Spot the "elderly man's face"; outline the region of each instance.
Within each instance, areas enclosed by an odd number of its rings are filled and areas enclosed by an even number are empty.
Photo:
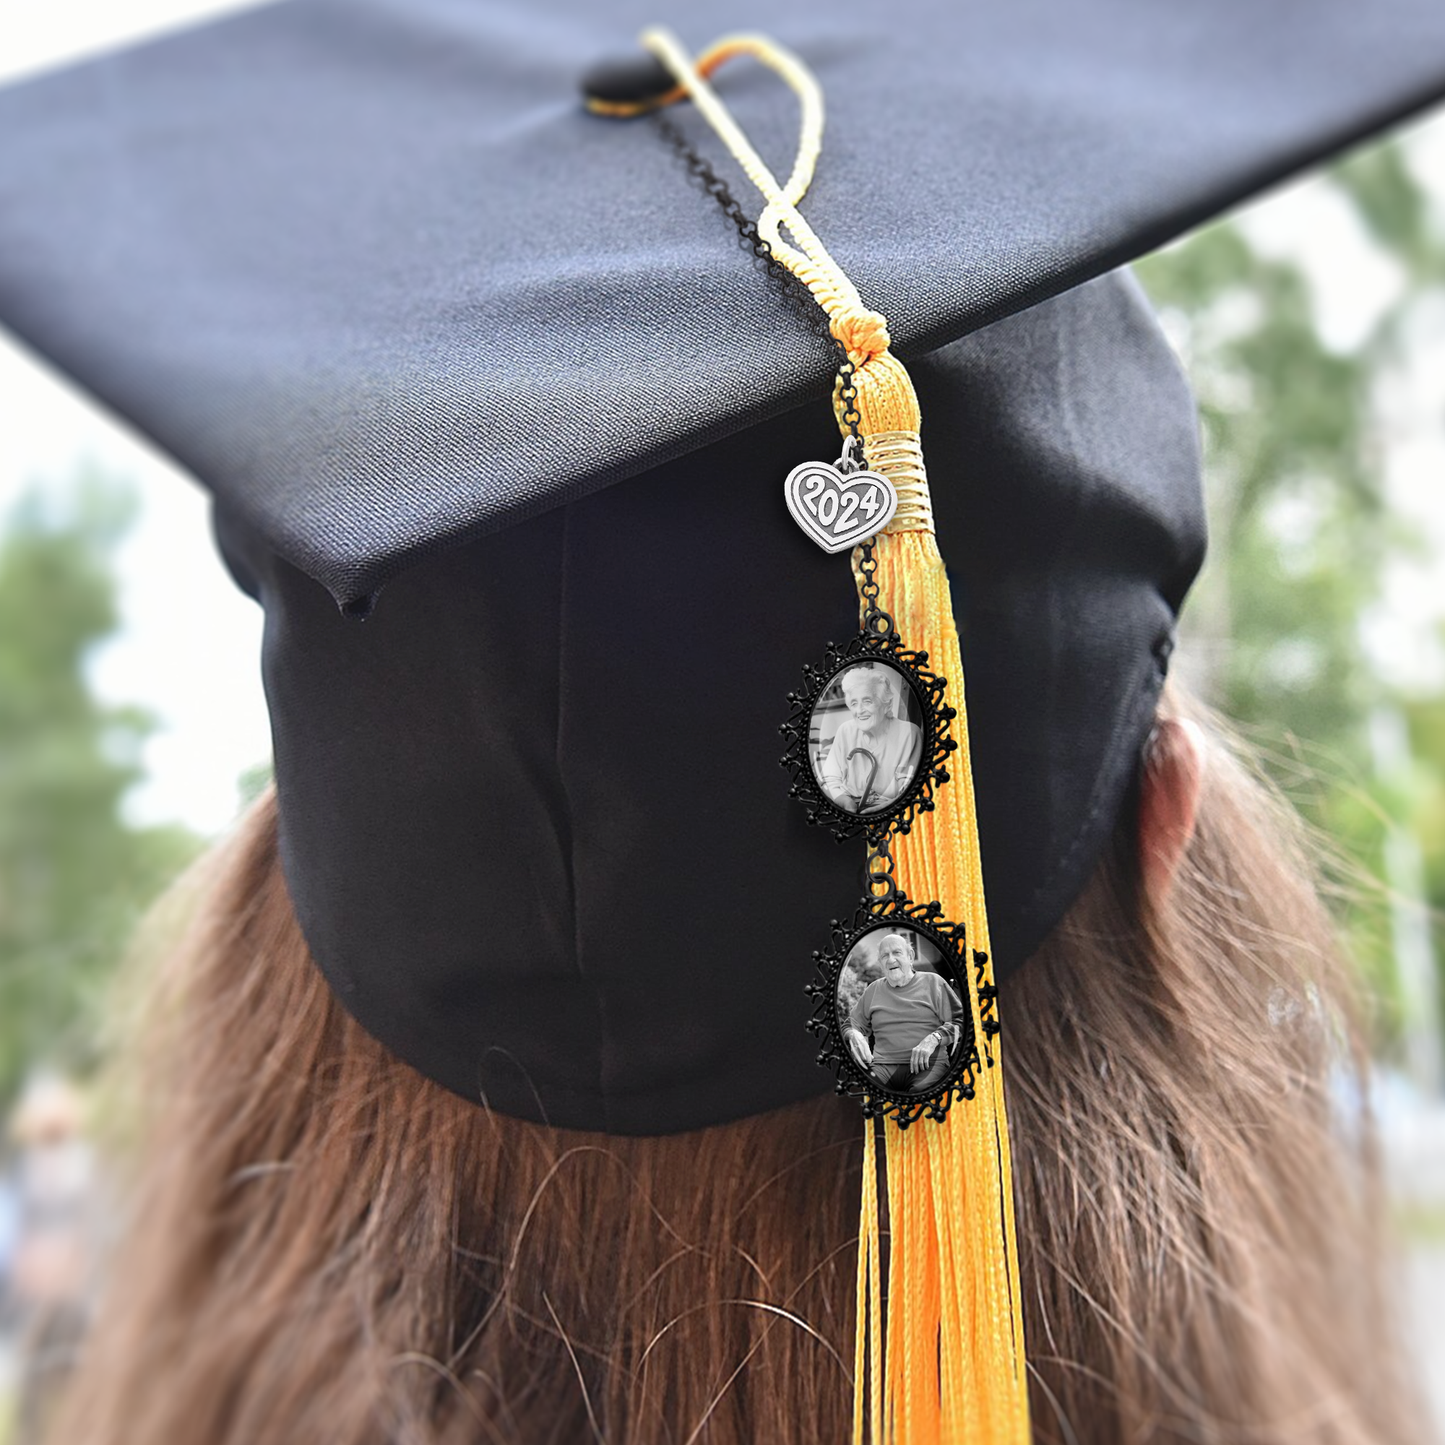
[[[885,978],[889,985],[896,988],[901,987],[908,983],[914,975],[913,963],[907,943],[900,935],[888,935],[881,943],[878,954],[878,961],[883,970]]]
[[[856,672],[846,676],[843,681],[843,697],[853,719],[866,731],[871,731],[885,719],[887,692],[883,679]]]

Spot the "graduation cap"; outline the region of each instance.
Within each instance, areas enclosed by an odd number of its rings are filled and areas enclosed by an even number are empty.
[[[779,1105],[825,1089],[778,971],[816,945],[816,920],[851,906],[853,873],[778,786],[776,721],[801,659],[857,627],[850,581],[788,522],[778,482],[798,461],[835,453],[831,346],[777,295],[653,126],[589,114],[578,86],[654,16],[644,3],[495,6],[290,0],[26,83],[0,94],[0,319],[191,470],[214,494],[217,532],[232,571],[267,608],[265,655],[287,880],[315,959],[358,1020],[426,1075],[503,1111],[567,1126],[641,1133],[684,1130]],[[1204,540],[1194,413],[1185,383],[1123,263],[1286,175],[1422,107],[1445,89],[1445,13],[1431,3],[1162,6],[1142,0],[919,8],[900,18],[843,0],[816,10],[737,6],[728,23],[763,21],[814,69],[833,107],[826,149],[805,206],[909,364],[923,405],[937,535],[950,569],[968,671],[973,759],[998,974],[1020,966],[1077,894],[1124,804]],[[792,152],[795,105],[760,66],[721,76],[732,110],[766,153]],[[676,121],[705,154],[711,138],[681,106]],[[746,184],[716,147],[710,157],[741,197]]]
[[[837,450],[833,346],[739,246],[716,207],[747,184],[688,108],[672,106],[671,146],[652,122],[619,120],[677,89],[630,46],[652,15],[641,3],[468,6],[449,0],[289,0],[0,93],[0,320],[182,462],[211,490],[225,560],[267,611],[263,669],[273,720],[283,865],[303,933],[337,995],[368,1030],[432,1080],[506,1113],[568,1127],[645,1134],[697,1129],[829,1089],[800,1030],[796,965],[816,947],[818,920],[857,904],[853,865],[789,798],[778,773],[777,715],[803,661],[858,630],[854,581],[789,521],[783,476]],[[941,797],[975,806],[989,906],[974,1005],[1040,944],[1088,878],[1129,797],[1204,539],[1195,412],[1184,380],[1123,262],[1445,94],[1445,11],[1430,3],[1166,6],[1138,0],[881,11],[841,0],[812,11],[738,6],[727,25],[765,24],[818,75],[834,116],[805,215],[888,330],[840,337],[858,380],[881,354],[904,358],[922,404],[941,574],[918,584],[956,620],[968,671],[968,747]],[[765,154],[793,151],[794,103],[761,67],[719,74],[732,114]],[[886,812],[888,762],[837,783],[866,831]],[[1019,1439],[1022,1367],[1014,1391],[979,1439]],[[900,717],[904,694],[862,679],[851,690]],[[914,1278],[894,1214],[893,1297]],[[992,1122],[938,1149],[1002,1148]],[[1004,1273],[987,1301],[1018,1316],[1017,1283]],[[1008,1215],[1006,1152],[987,1207]],[[668,18],[698,42],[713,14]]]

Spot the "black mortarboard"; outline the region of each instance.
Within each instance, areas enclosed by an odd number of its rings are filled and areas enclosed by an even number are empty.
[[[308,942],[338,994],[370,1030],[428,1076],[512,1114],[586,1128],[653,1134],[707,1125],[828,1089],[800,1027],[799,976],[824,918],[855,903],[854,865],[787,798],[776,729],[800,663],[857,628],[852,581],[789,523],[779,484],[794,462],[836,454],[831,352],[772,291],[652,125],[586,114],[578,80],[656,16],[647,3],[500,6],[448,0],[290,0],[0,94],[0,319],[188,466],[214,492],[221,544],[237,577],[263,601],[286,875]],[[1132,0],[890,10],[837,0],[805,11],[749,5],[665,17],[700,44],[718,27],[764,23],[815,68],[832,103],[827,148],[805,209],[890,330],[922,397],[938,529],[960,610],[995,953],[1002,974],[1019,965],[1064,912],[1115,824],[1152,719],[1178,608],[1204,547],[1194,417],[1185,383],[1121,262],[1445,93],[1445,10],[1432,0],[1184,5]],[[752,135],[791,153],[792,97],[742,65],[719,80]]]

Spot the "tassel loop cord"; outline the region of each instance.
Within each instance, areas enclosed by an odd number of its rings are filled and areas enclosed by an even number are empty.
[[[848,350],[850,360],[859,367],[887,351],[889,338],[884,318],[866,306],[853,284],[797,209],[811,181],[822,139],[823,107],[821,90],[808,68],[787,50],[762,36],[742,35],[727,37],[713,45],[694,63],[669,31],[652,27],[641,35],[641,43],[654,53],[688,95],[767,202],[756,226],[778,260],[803,282],[830,318],[830,331]],[[726,60],[740,54],[748,54],[776,72],[798,96],[802,110],[797,155],[786,187],[780,184],[705,78]],[[783,240],[784,226],[797,245]]]

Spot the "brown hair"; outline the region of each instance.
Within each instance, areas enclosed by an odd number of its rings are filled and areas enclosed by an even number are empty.
[[[690,1135],[636,1140],[569,1133],[501,1118],[446,1093],[388,1054],[345,1015],[310,962],[278,870],[274,800],[264,798],[213,865],[204,902],[157,982],[143,1048],[149,1101],[129,1228],[59,1439],[70,1445],[441,1445],[445,1442],[817,1442],[847,1437],[861,1124],[854,1106],[831,1097]],[[1003,993],[1007,1062],[1036,1441],[1060,1445],[1415,1445],[1425,1435],[1392,1349],[1380,1286],[1378,1218],[1347,988],[1302,854],[1284,818],[1220,747],[1211,748],[1197,832],[1166,907],[1153,913],[1138,895],[1132,818],[1066,920]]]

